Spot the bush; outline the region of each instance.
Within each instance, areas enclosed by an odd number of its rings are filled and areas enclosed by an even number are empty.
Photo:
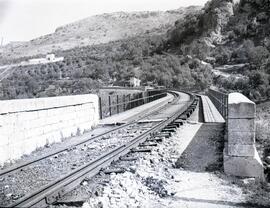
[[[256,46],[258,47],[250,48],[248,52],[248,56],[250,60],[250,62],[258,66],[260,66],[264,61],[265,60],[269,57],[269,52],[265,47],[261,46]]]

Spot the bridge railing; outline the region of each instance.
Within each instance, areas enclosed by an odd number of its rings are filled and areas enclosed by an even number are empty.
[[[227,122],[228,114],[228,93],[221,92],[213,89],[208,89],[207,95],[211,100],[219,112],[223,117]]]
[[[255,140],[255,130],[256,104],[240,93],[235,92],[233,93],[224,93],[213,89],[209,89],[207,93],[208,96],[211,100],[220,113],[224,118],[226,122],[226,131],[224,145],[224,150],[223,165],[225,173],[231,175],[245,177],[255,177],[264,180],[263,170],[263,166],[256,149]]]
[[[168,94],[166,90],[147,90],[149,91],[144,91],[142,92],[119,95],[109,95],[106,99],[104,98],[99,97],[99,99],[100,119],[102,119],[131,109],[139,106],[153,101],[164,97]]]

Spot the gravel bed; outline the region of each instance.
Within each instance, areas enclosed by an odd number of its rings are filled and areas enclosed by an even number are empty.
[[[114,128],[113,126],[99,126],[89,131],[83,133],[83,135],[79,136],[64,138],[61,142],[45,145],[45,147],[39,148],[28,155],[23,155],[20,159],[12,160],[8,162],[6,162],[2,167],[1,165],[0,170],[4,170],[10,168],[15,164],[19,164],[34,160],[39,158],[44,155],[50,154],[61,149],[66,148],[79,142],[84,140],[85,138],[89,138],[96,135],[101,134]]]
[[[21,169],[20,171],[9,174],[0,178],[0,206],[6,206],[9,204],[51,182],[56,180],[72,171],[73,170],[89,162],[94,160],[103,154],[130,141],[135,137],[146,131],[148,127],[150,128],[153,124],[150,123],[146,124],[141,124],[138,126],[133,124],[125,128],[96,139],[86,144],[68,149],[68,150],[43,160]],[[139,130],[140,126],[145,128],[143,130]]]

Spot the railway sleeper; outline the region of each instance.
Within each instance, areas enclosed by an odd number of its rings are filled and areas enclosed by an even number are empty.
[[[161,132],[159,133],[153,136],[157,137],[162,138],[164,138],[162,137],[169,138],[172,134],[172,132]]]
[[[157,144],[155,143],[143,143],[139,145],[139,147],[143,147],[152,146],[157,146]]]
[[[142,149],[135,148],[131,149],[132,154],[133,153],[140,152],[148,152],[148,153],[152,151],[152,149],[144,148]]]
[[[195,111],[196,107],[192,107],[191,110],[192,113]]]
[[[166,130],[171,130],[169,131],[175,132],[177,129],[177,127],[167,127],[167,126],[164,128],[166,133]]]
[[[124,138],[135,137],[135,135],[134,134],[130,134],[128,135],[123,135],[120,137]]]
[[[172,132],[172,133],[176,131],[176,129],[166,128],[162,129],[162,132]]]
[[[183,125],[185,121],[181,119],[178,119],[174,121],[174,125],[175,124]]]
[[[175,126],[177,126],[177,128],[180,128],[181,124],[179,123],[174,123]]]
[[[193,113],[195,109],[194,108],[190,108],[188,111],[188,113]]]
[[[180,123],[174,122],[169,125],[170,126],[176,126],[176,128],[178,128],[182,125]]]
[[[82,207],[83,205],[87,200],[88,199],[79,199],[75,200],[67,200],[69,201],[60,200],[53,203],[54,206],[60,206],[75,207]]]
[[[123,156],[125,157],[120,157],[120,160],[123,161],[135,161],[139,158],[135,157],[127,157]]]
[[[162,142],[164,137],[157,137],[149,139],[146,141],[153,142]]]
[[[187,118],[189,118],[191,114],[189,113],[186,114]]]
[[[188,112],[192,112],[196,109],[194,107],[190,107],[187,111]]]
[[[106,174],[117,173],[115,174],[124,173],[126,170],[123,168],[116,168],[112,169],[109,169],[103,170],[103,173]]]
[[[180,126],[177,125],[171,124],[167,126],[164,128],[172,129],[176,129]]]

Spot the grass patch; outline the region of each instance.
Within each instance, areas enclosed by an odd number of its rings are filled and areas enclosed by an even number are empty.
[[[257,105],[256,125],[256,142],[258,151],[262,159],[266,158],[265,157],[270,155],[270,102],[266,102]]]
[[[270,180],[270,167],[269,169],[270,164],[267,165],[266,160],[265,160],[267,156],[270,156],[270,101],[263,103],[257,105],[256,125],[256,146],[259,154],[262,159],[263,163],[265,167],[265,176],[268,183]]]

